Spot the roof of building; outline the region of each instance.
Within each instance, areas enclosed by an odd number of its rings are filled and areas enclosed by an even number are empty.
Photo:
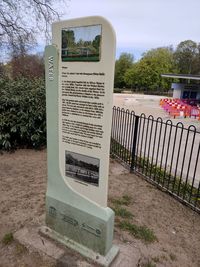
[[[200,75],[183,74],[161,74],[162,77],[173,78],[184,79],[199,80],[200,80]]]

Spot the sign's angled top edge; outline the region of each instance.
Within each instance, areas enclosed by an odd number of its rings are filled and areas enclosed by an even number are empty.
[[[52,28],[56,27],[63,24],[63,27],[66,24],[76,24],[78,25],[80,21],[80,25],[85,26],[83,25],[87,26],[88,22],[90,24],[99,24],[103,23],[108,25],[113,32],[114,36],[115,34],[116,36],[115,31],[110,21],[106,18],[102,16],[85,16],[87,17],[82,17],[74,18],[66,20],[57,21],[52,23]]]
[[[52,25],[61,23],[64,22],[62,23],[69,22],[74,22],[80,20],[80,21],[85,20],[91,20],[95,19],[104,21],[110,24],[111,24],[109,20],[106,18],[102,16],[97,15],[95,16],[88,16],[82,17],[72,18],[64,20],[56,21],[52,23]]]

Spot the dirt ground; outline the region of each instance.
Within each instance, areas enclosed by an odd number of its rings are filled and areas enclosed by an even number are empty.
[[[157,189],[142,178],[132,174],[117,162],[111,158],[110,166],[109,189],[109,206],[112,200],[127,195],[131,197],[131,203],[127,208],[134,216],[131,221],[140,226],[146,225],[148,228],[153,230],[158,240],[148,244],[121,230],[116,225],[114,235],[114,243],[120,247],[120,253],[118,257],[111,266],[114,267],[148,267],[158,266],[177,267],[200,267],[200,255],[199,251],[200,241],[200,215],[180,203],[165,193]],[[17,230],[25,226],[44,224],[45,203],[44,202],[45,197],[47,173],[46,164],[46,150],[39,151],[29,150],[19,150],[14,153],[5,153],[0,156],[0,210],[1,214],[0,225],[0,241],[8,233],[13,233]],[[44,257],[33,251],[32,252],[22,246],[15,241],[7,245],[0,243],[0,267],[46,267],[55,266],[51,260]],[[88,262],[76,254],[69,252],[69,264],[66,266],[83,266],[81,267],[98,266]]]

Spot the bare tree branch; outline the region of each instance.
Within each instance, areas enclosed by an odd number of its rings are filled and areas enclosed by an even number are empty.
[[[2,0],[0,2],[0,48],[4,43],[4,50],[7,43],[7,49],[12,48],[10,49],[14,51],[20,53],[24,51],[31,45],[35,43],[38,37],[45,39],[48,44],[51,37],[50,34],[50,27],[52,22],[60,19],[60,12],[54,8],[55,4],[59,2],[63,5],[65,1],[61,0]],[[59,9],[63,11],[63,7]]]

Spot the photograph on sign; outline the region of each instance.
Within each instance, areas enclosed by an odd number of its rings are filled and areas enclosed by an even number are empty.
[[[91,62],[100,61],[101,41],[101,25],[92,25],[90,26],[72,27],[64,29],[62,29],[62,50],[61,57],[63,62],[74,61],[87,61]]]
[[[100,160],[96,158],[91,157],[77,153],[69,151],[65,151],[65,174],[66,176],[74,179],[80,181],[93,185],[98,186],[99,184],[99,170]]]

